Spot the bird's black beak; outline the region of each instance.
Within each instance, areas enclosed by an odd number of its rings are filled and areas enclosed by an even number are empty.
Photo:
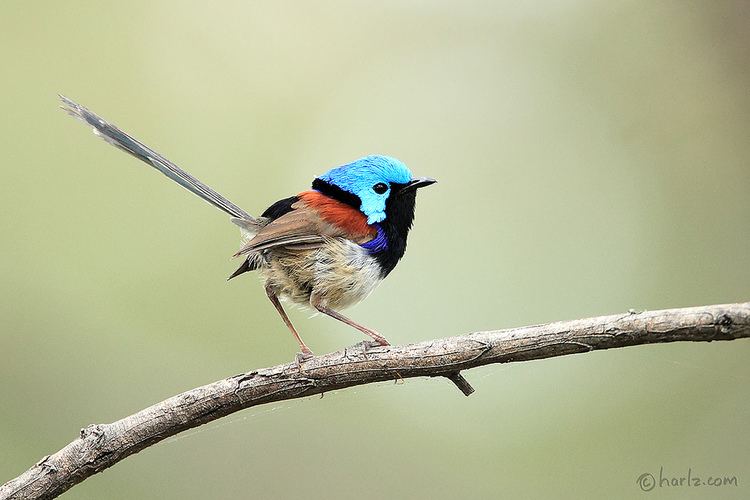
[[[417,178],[413,179],[406,184],[400,191],[404,191],[415,190],[419,188],[428,186],[437,182],[436,180],[428,177]]]

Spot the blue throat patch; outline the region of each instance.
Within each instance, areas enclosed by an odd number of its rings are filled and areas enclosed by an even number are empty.
[[[380,224],[376,223],[372,225],[377,229],[377,233],[376,237],[360,246],[368,250],[369,254],[375,254],[384,251],[388,249],[388,241],[384,231]]]

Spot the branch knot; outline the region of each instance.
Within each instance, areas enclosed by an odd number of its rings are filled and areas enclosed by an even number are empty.
[[[726,334],[730,333],[734,324],[733,320],[729,314],[725,313],[720,315],[717,323],[722,334]]]

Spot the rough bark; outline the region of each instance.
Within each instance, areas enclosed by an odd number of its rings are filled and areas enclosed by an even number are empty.
[[[459,371],[487,364],[525,361],[605,349],[665,342],[731,340],[750,337],[750,303],[742,303],[623,314],[494,331],[481,332],[401,346],[373,347],[362,344],[312,359],[247,372],[184,392],[110,424],[92,424],[81,430],[80,437],[52,455],[46,456],[24,473],[0,487],[0,499],[29,499],[54,498],[73,486],[129,456],[168,437],[249,407],[277,401],[302,397],[369,383],[415,377],[448,377],[467,395],[472,390]]]

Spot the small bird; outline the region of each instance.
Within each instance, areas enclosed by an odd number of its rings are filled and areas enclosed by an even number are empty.
[[[260,217],[254,217],[158,153],[70,99],[60,95],[64,110],[91,126],[95,135],[150,165],[188,190],[230,215],[230,220],[241,229],[242,246],[233,256],[242,258],[241,264],[228,280],[255,269],[263,275],[266,294],[299,344],[302,359],[313,355],[287,316],[280,299],[311,307],[356,329],[372,338],[379,345],[389,345],[387,340],[377,332],[342,315],[339,310],[364,300],[395,267],[405,253],[408,234],[413,222],[417,189],[436,183],[434,179],[425,177],[415,178],[403,162],[387,156],[371,155],[329,170],[313,180],[311,189],[278,201],[265,210]]]

